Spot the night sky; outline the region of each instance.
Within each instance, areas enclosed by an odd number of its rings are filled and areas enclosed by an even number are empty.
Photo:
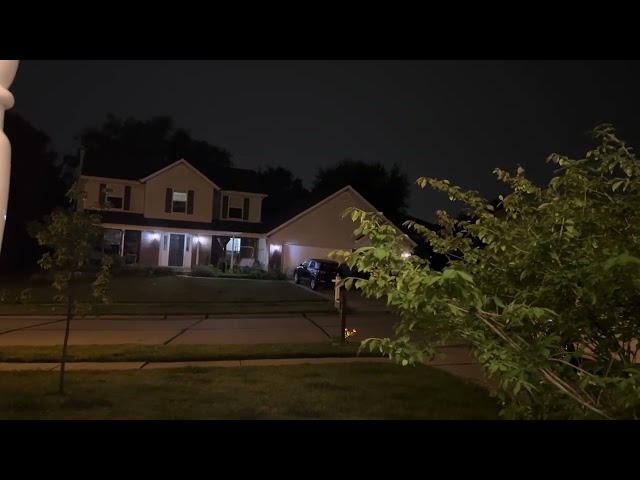
[[[15,111],[52,137],[54,149],[63,154],[76,151],[73,137],[85,126],[102,124],[106,113],[146,120],[155,115],[172,115],[176,126],[188,129],[194,137],[231,151],[234,165],[243,169],[282,164],[310,186],[317,169],[347,158],[387,164],[398,163],[412,182],[421,175],[446,178],[463,187],[476,189],[489,198],[500,192],[491,170],[495,167],[514,169],[520,164],[537,183],[547,182],[551,171],[545,160],[551,152],[581,156],[590,144],[585,132],[599,123],[614,123],[622,137],[636,147],[640,147],[638,61],[203,61],[44,61],[22,60],[12,90],[16,98]],[[449,206],[444,195],[426,193],[413,185],[409,213],[431,221],[436,210]]]

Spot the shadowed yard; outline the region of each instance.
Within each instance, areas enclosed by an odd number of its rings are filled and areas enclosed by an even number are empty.
[[[318,295],[285,281],[241,279],[201,278],[182,276],[154,277],[117,277],[112,279],[110,290],[112,303],[108,305],[96,305],[95,312],[99,314],[131,315],[182,314],[250,313],[324,311],[333,311],[332,304]],[[53,302],[54,290],[50,284],[42,280],[34,281],[3,279],[0,283],[0,315],[29,315],[64,314],[65,309]],[[80,300],[89,300],[89,283],[79,286]],[[25,289],[29,289],[28,293],[21,294]],[[22,296],[21,303],[16,301]]]
[[[225,368],[205,368],[112,372],[68,372],[67,397],[59,397],[56,393],[57,374],[53,372],[9,372],[0,374],[0,419],[497,419],[498,406],[485,389],[462,381],[450,375],[425,366],[409,367],[376,363]]]
[[[142,361],[155,362],[228,360],[241,359],[270,359],[367,356],[380,357],[378,352],[373,353],[365,349],[358,355],[359,343],[347,342],[343,345],[327,343],[310,343],[237,345],[229,344],[207,345],[149,345],[131,344],[109,345],[69,345],[67,362],[121,362]],[[0,362],[20,363],[25,362],[60,362],[62,345],[54,346],[1,346],[0,351]]]
[[[185,276],[163,276],[158,277],[114,277],[111,282],[111,294],[113,303],[231,303],[254,302],[303,302],[324,301],[321,297],[285,281],[239,279],[197,278]],[[54,289],[45,281],[13,281],[4,279],[0,284],[0,290],[6,290],[9,297],[18,295],[22,289],[31,288],[31,303],[53,303]],[[89,298],[89,284],[82,284],[80,291],[81,298],[85,299]]]

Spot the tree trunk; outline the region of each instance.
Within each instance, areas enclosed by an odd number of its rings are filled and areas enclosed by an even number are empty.
[[[67,310],[67,314],[64,339],[63,346],[60,369],[59,388],[59,394],[64,396],[64,386],[65,368],[67,356],[68,342],[69,335],[70,331],[70,324],[73,317],[73,294],[71,285],[69,285],[68,290],[67,303],[68,301]]]

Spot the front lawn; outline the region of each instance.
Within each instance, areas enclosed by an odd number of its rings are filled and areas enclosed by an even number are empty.
[[[149,345],[131,344],[109,345],[68,345],[68,362],[132,362],[136,361],[147,362],[200,361],[259,359],[312,358],[325,357],[357,357],[360,343],[347,342],[343,345],[327,343],[264,344],[244,345],[221,344],[217,345]],[[62,346],[0,346],[0,362],[18,363],[23,362],[59,362]],[[379,352],[371,353],[366,349],[361,352],[360,356],[380,356]]]
[[[58,377],[57,372],[0,372],[0,419],[439,419],[496,419],[499,408],[483,387],[467,383],[451,375],[425,366],[403,367],[392,364],[368,363],[350,364],[220,368],[195,368],[140,371],[71,371],[67,373],[67,397],[61,397],[56,394]]]
[[[197,278],[185,276],[160,276],[156,277],[114,277],[111,283],[111,304],[96,306],[96,314],[135,315],[257,313],[275,313],[332,311],[333,307],[328,301],[310,291],[285,281],[209,278]],[[43,315],[64,314],[64,308],[53,301],[54,291],[50,284],[42,280],[35,281],[4,279],[0,283],[1,298],[0,315]],[[89,299],[89,283],[81,285],[79,294],[82,300]],[[30,290],[21,295],[26,288]]]

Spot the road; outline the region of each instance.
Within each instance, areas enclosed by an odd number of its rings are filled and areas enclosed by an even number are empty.
[[[338,315],[314,314],[289,314],[285,315],[218,316],[206,319],[202,316],[179,316],[162,319],[155,317],[144,318],[136,317],[108,317],[79,319],[72,321],[70,344],[121,344],[125,343],[150,344],[238,344],[322,342],[340,334],[340,320]],[[65,323],[63,318],[32,317],[26,318],[0,318],[0,346],[17,345],[58,345],[63,343]],[[357,332],[351,339],[360,340],[369,337],[384,337],[393,335],[394,315],[383,312],[363,312],[348,316],[347,325],[349,329],[355,328]]]

